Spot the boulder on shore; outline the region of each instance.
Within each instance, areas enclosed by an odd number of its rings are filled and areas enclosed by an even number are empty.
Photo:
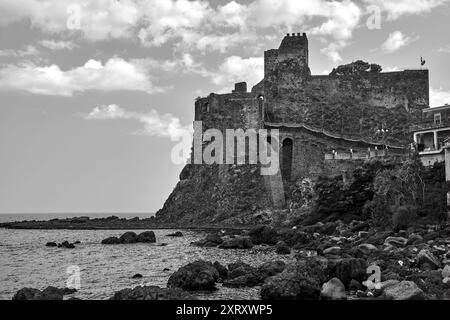
[[[358,245],[357,249],[363,256],[367,256],[378,251],[378,248],[375,246],[371,244],[365,243]]]
[[[139,242],[137,240],[138,237],[136,233],[132,232],[127,232],[122,235],[121,235],[119,239],[120,239],[121,243],[126,244],[130,244]]]
[[[258,272],[260,275],[261,279],[265,280],[267,278],[283,272],[286,267],[286,264],[282,261],[277,260],[279,261],[269,261],[258,267]]]
[[[333,300],[345,300],[347,299],[347,295],[346,293],[344,284],[337,278],[332,278],[331,280],[323,284],[321,290],[321,297],[322,299]]]
[[[274,245],[278,242],[278,234],[277,232],[274,228],[264,225],[260,226],[258,226],[249,231],[249,235],[253,243],[257,245],[259,244],[263,244]]]
[[[276,248],[276,253],[280,255],[289,255],[291,253],[291,249],[290,248],[284,241],[281,241],[277,243]]]
[[[125,289],[115,292],[114,296],[109,299],[112,300],[191,300],[196,299],[188,293],[180,289],[176,288],[162,288],[155,286],[138,286],[132,289],[130,288]]]
[[[260,285],[269,277],[274,276],[282,272],[285,268],[285,263],[281,261],[270,261],[265,263],[257,268],[251,266],[242,262],[238,262],[228,265],[228,276],[226,281],[224,281],[224,286],[229,287],[251,287],[255,286]]]
[[[71,249],[75,248],[75,245],[72,243],[67,242],[69,241],[65,241],[63,242],[59,244],[58,243],[58,248],[64,248]]]
[[[222,281],[227,279],[228,275],[228,269],[217,261],[216,260],[213,264],[213,265],[219,273],[220,278]]]
[[[403,237],[397,237],[389,236],[391,237],[387,237],[384,242],[384,245],[389,246],[400,247],[404,247],[407,243],[408,241],[409,240]]]
[[[299,261],[293,265],[289,265],[284,271],[279,274],[269,278],[265,282],[261,290],[261,296],[263,300],[290,300],[294,299],[301,300],[315,300],[320,298],[321,286],[326,280],[325,274],[326,268],[321,262],[312,258],[310,259]]]
[[[218,247],[222,249],[251,249],[253,246],[252,240],[250,238],[246,237],[237,237],[225,241],[221,244]]]
[[[57,247],[57,243],[55,242],[47,242],[46,245],[48,247]]]
[[[13,296],[12,300],[63,300],[63,296],[67,295],[72,294],[77,291],[74,289],[65,288],[63,289],[50,286],[41,291],[34,288],[22,288]]]
[[[435,270],[439,268],[440,268],[440,262],[429,250],[423,249],[418,253],[417,258],[417,263],[419,267],[423,270],[428,270],[426,269]]]
[[[229,287],[251,287],[260,284],[261,278],[256,268],[249,265],[240,261],[228,265],[228,276],[226,281],[224,281],[224,286]]]
[[[170,276],[167,285],[168,288],[180,288],[184,290],[194,291],[197,290],[214,290],[216,289],[215,285],[219,278],[219,273],[212,263],[203,260],[199,260],[194,262],[180,268],[180,269]]]
[[[37,289],[33,288],[23,288],[16,292],[17,293],[13,296],[12,300],[45,300],[40,298],[42,298],[41,291]],[[61,299],[62,301],[62,296]]]
[[[152,231],[145,231],[137,236],[137,242],[142,243],[155,243],[156,241],[156,237],[154,232]]]
[[[384,298],[390,300],[423,300],[425,297],[423,292],[414,282],[410,281],[403,281],[399,283],[385,288],[384,293]]]
[[[146,231],[144,232],[143,232],[138,235],[136,233],[132,232],[127,232],[120,236],[120,238],[116,237],[110,237],[105,239],[100,243],[109,245],[118,244],[123,244],[146,243],[152,243],[156,242],[156,237],[153,231]]]
[[[352,279],[353,279],[361,283],[367,279],[369,275],[367,273],[367,264],[366,260],[362,259],[352,258],[347,258],[345,259],[341,259],[337,261],[334,267],[330,268],[331,274],[335,277],[341,280],[344,284],[346,288],[349,288]]]
[[[216,247],[224,242],[224,240],[217,234],[208,234],[206,237],[206,238],[196,242],[193,242],[192,245],[200,247]]]
[[[107,245],[116,244],[121,244],[121,240],[117,237],[110,237],[105,239],[100,243],[105,244],[109,244]]]
[[[183,237],[183,233],[179,231],[176,232],[171,234],[166,235],[168,236],[166,237]]]
[[[342,252],[342,251],[341,247],[337,246],[332,246],[334,247],[329,247],[324,250],[323,249],[323,254],[326,255],[336,255],[336,256],[341,254]]]

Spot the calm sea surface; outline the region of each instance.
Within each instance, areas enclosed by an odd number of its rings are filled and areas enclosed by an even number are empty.
[[[157,238],[157,244],[101,245],[101,240],[110,236],[119,236],[128,230],[15,230],[0,229],[0,299],[11,299],[15,292],[24,287],[43,289],[48,286],[65,287],[68,278],[67,267],[78,266],[81,271],[81,289],[73,296],[83,299],[108,299],[118,290],[145,284],[165,287],[169,276],[181,266],[199,259],[218,261],[225,265],[239,260],[257,266],[265,262],[280,259],[272,250],[223,250],[215,248],[199,248],[190,246],[191,242],[201,239],[205,234],[189,231],[183,231],[185,237],[177,238],[166,237],[174,230],[154,230]],[[219,285],[219,290],[212,293],[201,293],[197,296],[202,299],[259,299],[259,288],[241,289],[224,288]],[[37,216],[12,216],[0,215],[2,221],[54,219],[55,215]],[[75,249],[49,248],[45,246],[46,242],[53,241],[58,243],[66,240],[70,242],[82,241]],[[144,278],[135,280],[130,278],[137,273],[143,274]],[[135,230],[136,234],[145,230]],[[288,256],[284,260],[293,259]],[[167,267],[171,271],[164,271]]]

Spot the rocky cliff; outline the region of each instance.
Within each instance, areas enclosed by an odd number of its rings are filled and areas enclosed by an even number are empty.
[[[157,221],[174,223],[180,226],[197,224],[206,225],[230,225],[253,224],[266,222],[262,212],[272,206],[270,196],[265,189],[264,177],[260,175],[260,171],[257,165],[245,165],[241,166],[229,165],[213,165],[209,166],[199,165],[187,165],[180,174],[180,180],[174,190],[165,203],[162,209],[158,211],[156,215]]]

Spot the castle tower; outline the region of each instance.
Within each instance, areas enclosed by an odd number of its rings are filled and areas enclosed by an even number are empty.
[[[265,51],[264,55],[265,65],[265,76],[269,76],[271,72],[278,70],[284,65],[288,64],[291,69],[301,69],[306,75],[310,75],[309,62],[309,58],[308,39],[305,33],[301,34],[300,33],[294,34],[287,34],[282,41],[279,48]]]
[[[275,109],[278,109],[277,103],[279,103],[278,96],[290,96],[294,92],[298,94],[305,87],[311,76],[311,72],[309,66],[309,58],[308,39],[305,33],[287,34],[282,41],[278,49],[266,50],[264,55],[265,63],[265,72],[264,85],[265,99],[264,108],[266,115],[266,120],[270,122],[275,121],[279,114],[275,115]]]
[[[308,53],[308,40],[305,33],[302,34],[298,33],[296,34],[286,35],[282,41],[280,46],[278,50],[278,63],[281,63],[287,60],[292,60],[296,62],[300,66],[304,68],[309,68]]]

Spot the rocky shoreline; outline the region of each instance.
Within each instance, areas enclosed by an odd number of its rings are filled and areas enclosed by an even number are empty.
[[[29,220],[1,223],[0,224],[0,228],[13,229],[36,230],[127,230],[170,229],[201,230],[209,230],[228,229],[240,230],[250,227],[246,225],[220,226],[208,224],[200,224],[196,223],[191,225],[187,224],[181,226],[177,223],[163,223],[158,221],[153,217],[142,219],[138,217],[128,219],[112,216],[105,218],[98,218],[80,217],[60,219],[44,220],[40,221],[36,220]]]
[[[222,231],[211,231],[204,239],[190,244],[207,248],[216,247],[221,249],[248,250],[254,246],[262,246],[279,254],[280,258],[287,253],[294,257],[290,263],[275,259],[258,266],[252,266],[239,261],[225,265],[218,261],[210,261],[198,260],[183,266],[173,273],[168,280],[165,288],[153,286],[139,286],[118,291],[109,299],[120,300],[181,300],[196,299],[196,293],[218,290],[222,287],[239,288],[257,287],[263,300],[283,299],[316,300],[321,299],[344,300],[371,300],[375,299],[398,300],[450,300],[450,225],[417,225],[404,230],[395,230],[372,227],[368,222],[355,220],[350,223],[339,221],[289,228],[273,228],[269,226],[259,226],[248,230]],[[63,299],[66,293],[61,291],[24,288],[15,295],[13,299]],[[120,243],[139,243],[139,235],[127,232]],[[147,231],[145,239],[152,241],[151,231]]]

